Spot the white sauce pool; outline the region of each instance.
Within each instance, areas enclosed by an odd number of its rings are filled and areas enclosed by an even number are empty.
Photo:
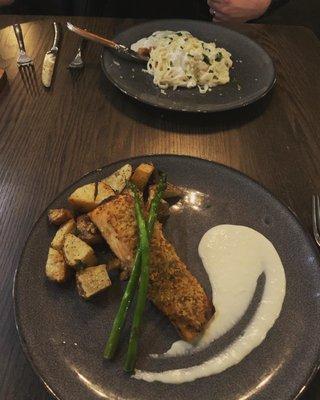
[[[219,225],[206,232],[199,243],[199,253],[211,283],[213,296],[212,300],[216,310],[215,314],[199,341],[194,345],[181,341],[176,341],[163,356],[176,356],[198,351],[208,346],[215,340],[230,330],[242,317],[246,312],[254,295],[260,274],[265,274],[265,284],[263,294],[257,310],[241,336],[240,336],[219,354],[201,364],[186,368],[158,372],[136,371],[134,378],[151,382],[158,381],[165,383],[180,384],[219,373],[238,363],[262,342],[280,314],[285,294],[286,282],[284,270],[279,256],[272,243],[261,234],[254,230],[245,226],[229,225]]]

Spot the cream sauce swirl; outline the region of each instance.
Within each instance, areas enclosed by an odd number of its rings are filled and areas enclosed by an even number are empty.
[[[212,300],[217,311],[199,341],[193,345],[182,341],[175,342],[163,356],[175,356],[195,352],[205,348],[212,342],[226,333],[244,316],[253,298],[260,275],[265,273],[265,284],[261,300],[253,317],[241,335],[237,339],[218,354],[205,362],[191,367],[160,372],[150,372],[137,370],[134,376],[137,379],[142,379],[149,382],[158,381],[165,383],[178,384],[219,373],[238,363],[249,354],[255,348],[261,344],[279,316],[285,296],[286,280],[283,266],[277,251],[269,240],[258,232],[248,227],[233,225],[219,225],[208,230],[203,236],[199,245],[199,253],[211,283],[213,296]]]

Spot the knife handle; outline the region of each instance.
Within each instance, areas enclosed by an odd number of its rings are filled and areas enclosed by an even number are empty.
[[[88,40],[92,41],[117,50],[120,49],[125,49],[125,46],[121,45],[118,44],[112,41],[101,36],[75,26],[69,22],[67,22],[67,26],[69,30]]]
[[[24,43],[22,31],[21,26],[20,24],[13,24],[13,27],[14,31],[19,47],[20,51],[22,51],[26,52]]]
[[[56,48],[57,48],[60,40],[60,29],[58,23],[54,22],[53,21],[54,33],[54,40],[53,47]]]

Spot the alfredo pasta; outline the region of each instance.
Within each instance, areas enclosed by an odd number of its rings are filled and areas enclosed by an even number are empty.
[[[146,38],[142,38],[131,46],[131,49],[138,52],[148,52],[150,56],[147,66],[147,72],[154,77],[153,82],[162,89],[182,87],[192,88],[198,86],[201,93],[205,93],[212,88],[218,85],[227,84],[230,80],[229,71],[232,65],[231,54],[223,48],[216,47],[215,43],[206,43],[196,38],[186,31],[158,31]]]

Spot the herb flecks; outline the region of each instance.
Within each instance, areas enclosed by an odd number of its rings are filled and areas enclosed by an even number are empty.
[[[221,61],[223,57],[221,52],[219,52],[216,54],[215,61],[220,62]]]
[[[203,52],[202,56],[203,54],[203,60],[207,65],[211,65],[209,57],[205,54]]]

